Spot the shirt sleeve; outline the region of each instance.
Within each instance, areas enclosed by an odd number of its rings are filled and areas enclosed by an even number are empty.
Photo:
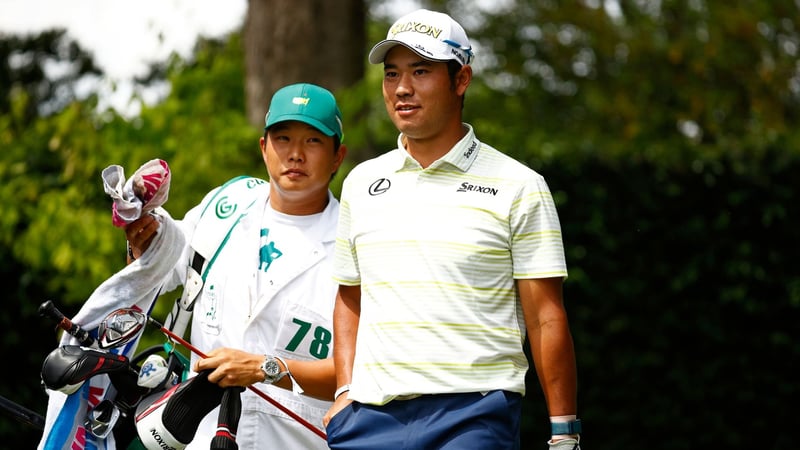
[[[511,250],[513,262],[513,275],[514,279],[561,277],[567,277],[567,272],[561,228],[555,204],[548,186],[543,177],[537,173],[522,185],[517,198],[513,203],[510,217],[511,235]]]
[[[343,184],[337,228],[337,233],[334,254],[334,262],[333,277],[336,282],[343,285],[353,286],[361,283],[360,271],[358,265],[357,255],[351,231],[352,227],[351,218],[351,207],[352,179],[348,176]]]

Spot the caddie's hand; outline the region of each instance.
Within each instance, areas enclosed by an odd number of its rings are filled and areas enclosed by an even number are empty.
[[[152,214],[146,214],[135,221],[129,224],[125,228],[125,232],[127,240],[134,258],[138,259],[149,247],[156,234],[159,227],[159,222]]]
[[[264,380],[265,375],[260,366],[264,360],[264,355],[255,354],[232,348],[217,348],[208,353],[206,358],[198,360],[195,364],[193,370],[197,372],[212,369],[208,376],[209,381],[217,384],[223,388],[233,386],[245,387]]]
[[[574,438],[568,438],[566,439],[562,439],[555,442],[548,440],[549,450],[580,450],[579,440]]]
[[[326,427],[332,418],[339,412],[353,402],[348,397],[347,392],[338,397],[328,411],[327,411],[322,420],[324,428]]]

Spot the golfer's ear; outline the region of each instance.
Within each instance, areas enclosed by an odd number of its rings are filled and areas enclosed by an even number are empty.
[[[455,81],[456,87],[456,91],[458,95],[463,95],[468,87],[470,85],[473,73],[471,65],[464,65],[459,71],[456,75]]]

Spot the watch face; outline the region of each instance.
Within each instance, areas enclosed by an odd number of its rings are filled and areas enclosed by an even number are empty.
[[[264,364],[264,369],[268,376],[272,377],[276,376],[280,374],[280,367],[276,359],[268,359]]]

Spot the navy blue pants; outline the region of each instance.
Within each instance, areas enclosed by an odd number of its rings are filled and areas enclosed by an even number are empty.
[[[502,391],[491,391],[485,395],[473,393],[426,395],[410,400],[396,400],[382,406],[367,405],[354,402],[334,416],[326,428],[328,445],[332,449],[363,450],[384,449],[520,449],[521,394]]]

